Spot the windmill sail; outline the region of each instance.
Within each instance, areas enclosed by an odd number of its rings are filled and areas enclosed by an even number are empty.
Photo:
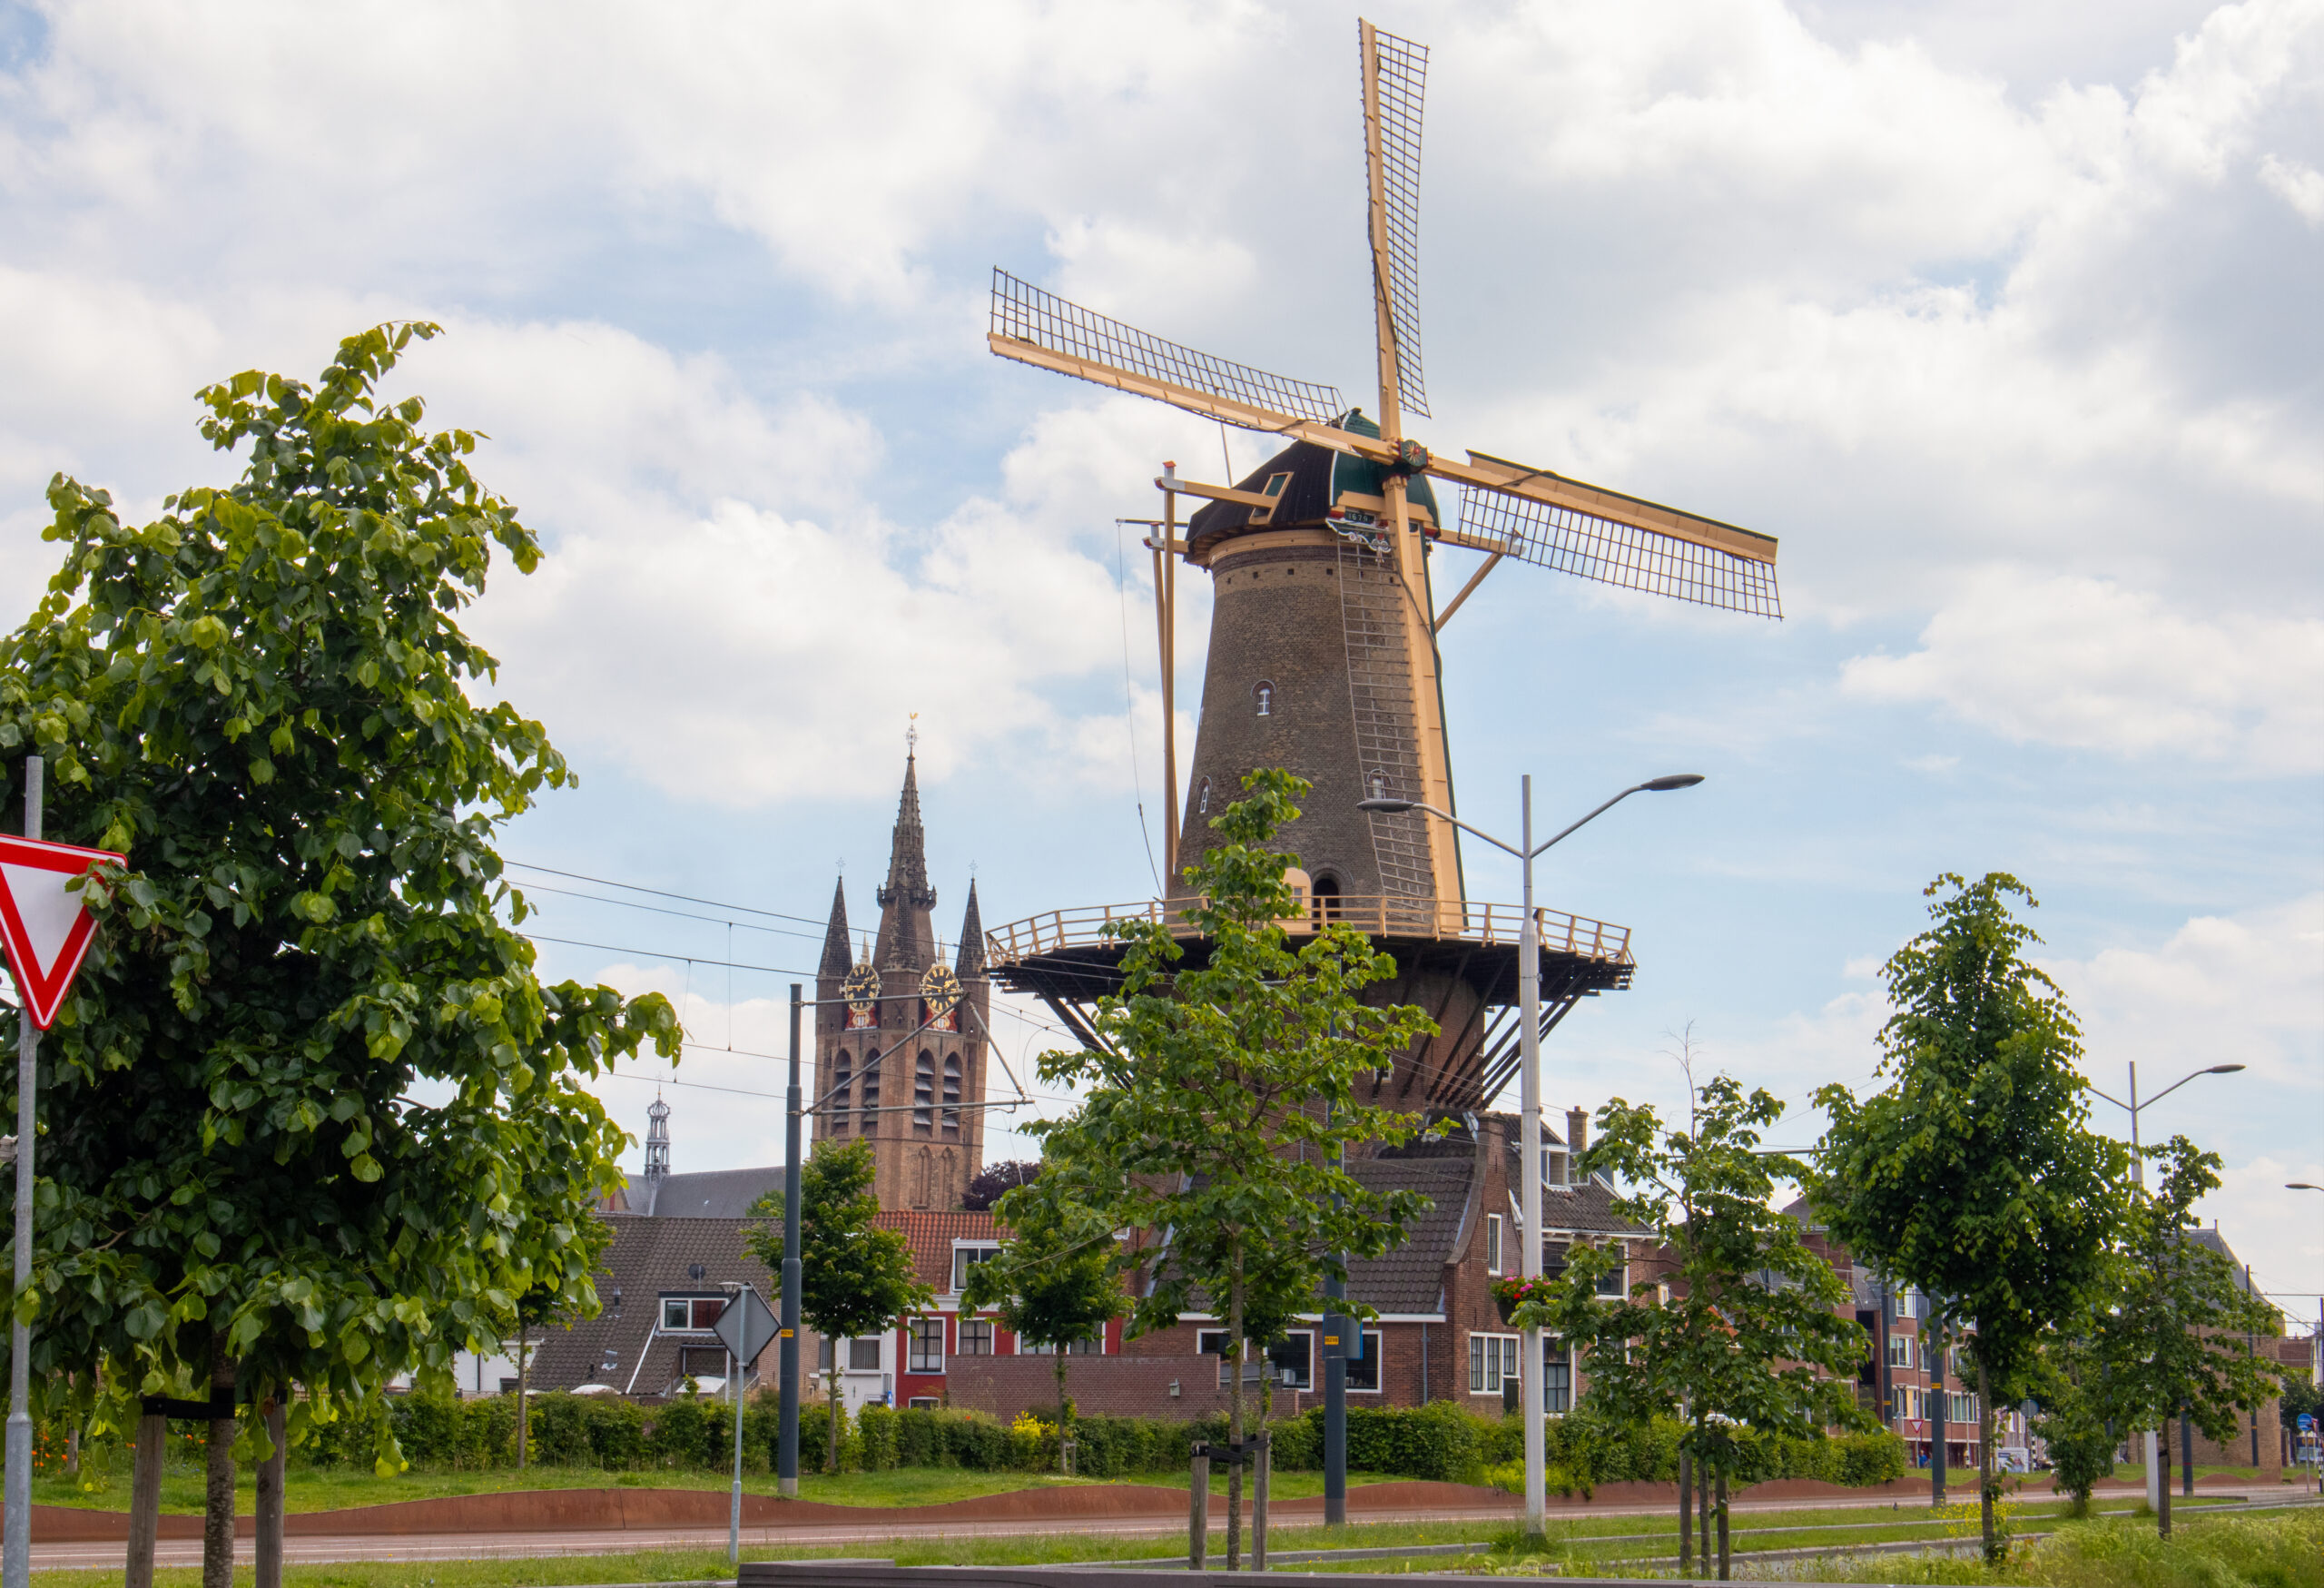
[[[1430,417],[1423,373],[1418,291],[1418,213],[1423,102],[1428,54],[1427,47],[1380,32],[1366,23],[1358,25],[1366,97],[1368,160],[1374,166],[1369,192],[1377,210],[1374,226],[1375,289],[1384,298],[1393,341],[1393,353],[1398,395],[1406,413]]]
[[[1757,557],[1561,505],[1555,505],[1471,483],[1462,489],[1460,528],[1443,538],[1475,548],[1504,553],[1525,562],[1610,585],[1727,610],[1777,618],[1782,616],[1770,539],[1708,520],[1699,521],[1733,537],[1766,541],[1766,552]]]
[[[1306,423],[1332,424],[1349,407],[1333,387],[1285,378],[1160,339],[1039,289],[995,268],[989,343],[998,354],[1136,394],[1147,396],[1248,429],[1281,432]]]

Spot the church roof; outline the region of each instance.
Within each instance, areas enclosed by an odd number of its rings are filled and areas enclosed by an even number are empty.
[[[893,835],[887,881],[876,893],[881,913],[875,962],[883,968],[922,969],[931,962],[936,952],[929,915],[936,902],[936,893],[929,884],[924,834],[916,775],[916,756],[909,755]]]
[[[630,1175],[622,1196],[624,1209],[632,1217],[714,1218],[737,1218],[748,1217],[753,1205],[767,1192],[782,1189],[783,1166],[773,1166],[666,1175],[652,1179]]]
[[[836,883],[823,950],[819,968],[819,976],[832,979],[843,978],[851,966],[848,923],[844,897],[843,877]]]

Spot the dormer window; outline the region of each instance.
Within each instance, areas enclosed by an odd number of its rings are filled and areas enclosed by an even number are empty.
[[[1254,693],[1256,706],[1256,715],[1259,716],[1268,716],[1272,715],[1272,706],[1275,695],[1275,686],[1271,681],[1262,681],[1255,686]]]
[[[714,1295],[665,1295],[661,1297],[661,1327],[664,1332],[710,1332],[729,1300],[724,1294]]]
[[[1211,797],[1211,780],[1206,776],[1200,781],[1197,795],[1197,814],[1206,815]]]

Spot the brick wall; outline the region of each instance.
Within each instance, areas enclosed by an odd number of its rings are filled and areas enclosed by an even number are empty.
[[[1227,1411],[1229,1395],[1217,1380],[1217,1358],[1189,1355],[1174,1356],[1067,1356],[1067,1390],[1080,1415],[1188,1418]],[[956,1408],[980,1411],[1009,1419],[1027,1409],[1051,1414],[1057,1400],[1054,1357],[1045,1356],[954,1357],[947,1373],[950,1404]],[[1273,1393],[1273,1412],[1278,1417],[1296,1416],[1316,1402],[1316,1397],[1277,1386]],[[1246,1416],[1256,1420],[1259,1399],[1255,1388],[1246,1392]]]

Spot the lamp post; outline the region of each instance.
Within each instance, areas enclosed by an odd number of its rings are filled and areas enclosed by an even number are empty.
[[[1632,794],[1685,789],[1705,781],[1700,774],[1661,776],[1623,790],[1540,844],[1531,843],[1531,775],[1521,780],[1521,842],[1513,846],[1449,814],[1416,801],[1381,797],[1359,801],[1357,809],[1394,814],[1418,810],[1443,820],[1521,860],[1522,871],[1522,909],[1520,935],[1522,1215],[1525,1228],[1521,1251],[1521,1276],[1539,1278],[1542,1261],[1539,950],[1538,923],[1534,908],[1533,862],[1535,858]],[[1545,1435],[1541,1390],[1543,1376],[1541,1334],[1537,1325],[1523,1330],[1521,1384],[1528,1405],[1524,1420],[1526,1532],[1540,1535],[1544,1529]]]
[[[2128,1063],[2128,1102],[2114,1098],[2093,1085],[2088,1089],[2095,1096],[2129,1113],[2134,1187],[2144,1189],[2139,1127],[2139,1113],[2181,1087],[2203,1075],[2234,1073],[2247,1068],[2241,1063],[2221,1063],[2193,1071],[2142,1101],[2138,1097],[2134,1060]],[[2149,1507],[2161,1510],[2158,1431],[2146,1430],[2143,1437]]]
[[[2311,1383],[2324,1385],[2324,1301],[2320,1301],[2317,1328],[2313,1340],[2313,1374]],[[2324,1186],[2305,1182],[2287,1182],[2285,1189],[2324,1192]],[[2319,1466],[2318,1477],[2319,1493],[2324,1494],[2324,1466]]]

